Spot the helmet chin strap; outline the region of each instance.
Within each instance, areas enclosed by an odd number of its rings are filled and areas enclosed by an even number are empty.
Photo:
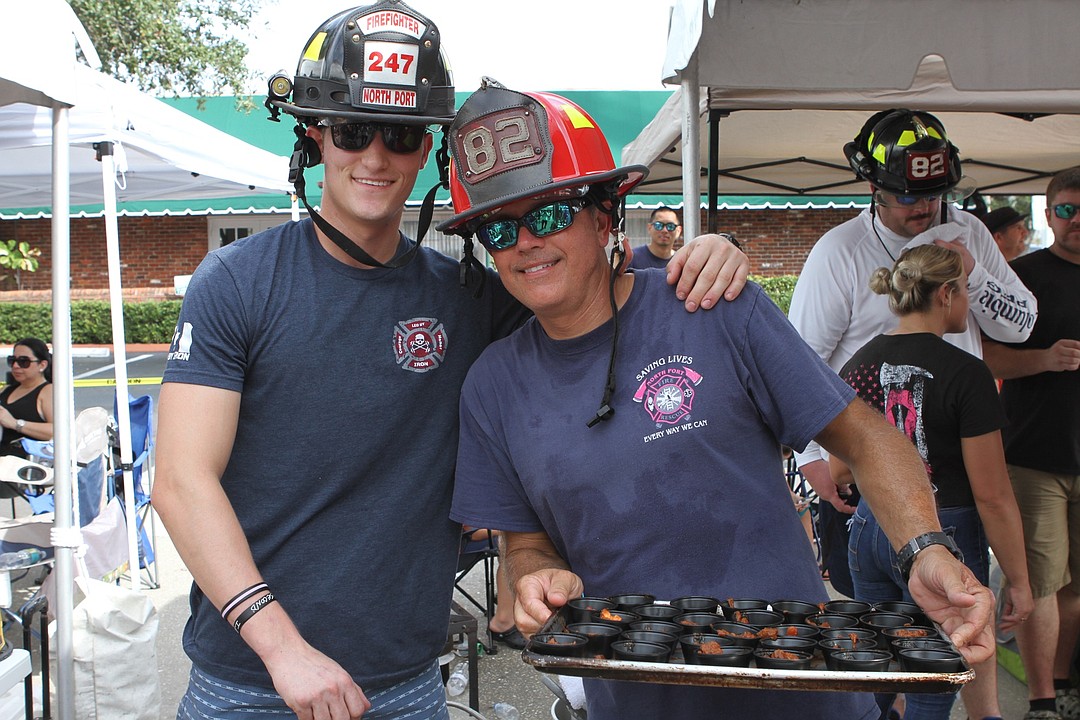
[[[414,243],[409,250],[385,263],[378,261],[367,253],[355,242],[350,239],[326,220],[311,206],[306,197],[306,183],[303,173],[306,154],[304,144],[312,141],[301,124],[297,124],[294,129],[297,139],[290,161],[290,180],[293,184],[297,195],[308,212],[313,222],[331,241],[351,258],[362,264],[379,268],[394,269],[407,265],[415,256],[430,225],[436,193],[439,187],[449,187],[448,172],[448,155],[445,132],[443,134],[442,144],[436,155],[441,180],[426,195],[420,212],[417,236]]]
[[[610,257],[609,297],[613,325],[613,336],[604,391],[600,406],[593,417],[587,423],[587,427],[591,428],[603,421],[610,420],[614,415],[615,411],[611,404],[616,385],[615,364],[616,366],[619,329],[619,317],[616,296],[616,281],[620,274],[620,268],[625,258],[625,248],[626,238],[622,229],[622,222],[620,218],[616,230],[616,238],[611,250]],[[613,214],[621,217],[617,210]]]

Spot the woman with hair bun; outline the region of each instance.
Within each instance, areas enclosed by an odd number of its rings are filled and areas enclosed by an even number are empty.
[[[0,455],[13,455],[27,457],[20,442],[25,436],[36,440],[50,440],[53,436],[53,408],[51,355],[45,342],[37,338],[27,337],[15,342],[11,353],[6,360],[9,368],[6,385],[0,392],[0,425],[3,429],[0,445]]]
[[[989,584],[988,544],[1009,580],[1000,628],[1008,629],[1023,621],[1034,606],[1028,580],[1021,521],[1005,465],[1000,429],[1007,423],[992,375],[983,361],[943,340],[945,334],[965,331],[968,318],[967,279],[961,256],[951,249],[930,244],[914,247],[903,253],[892,268],[877,268],[868,284],[875,293],[888,296],[890,310],[900,318],[896,329],[865,344],[839,372],[867,403],[908,436],[920,452],[933,485],[941,524],[963,554],[965,562],[982,584]],[[849,563],[857,599],[865,601],[911,600],[894,551],[865,502],[860,503],[853,517],[849,545]],[[1000,717],[996,688],[996,665],[993,658],[975,667],[976,678],[960,692],[970,719]],[[955,696],[908,694],[904,719],[948,719]],[[829,464],[837,484],[852,483],[851,471],[834,457]],[[893,696],[878,696],[884,712],[892,702]]]

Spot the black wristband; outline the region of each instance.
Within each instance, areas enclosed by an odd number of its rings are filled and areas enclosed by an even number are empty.
[[[243,590],[225,603],[220,612],[222,618],[226,620],[229,614],[246,600],[261,591],[269,589],[266,582],[260,582]]]
[[[955,557],[963,563],[963,555],[955,543],[952,537],[942,532],[930,532],[917,536],[903,545],[897,552],[897,559],[900,572],[905,583],[909,581],[910,573],[916,556],[929,546],[936,545],[944,546]]]
[[[272,592],[268,592],[268,594],[258,599],[244,610],[236,619],[233,624],[234,630],[239,634],[243,625],[262,609],[269,604],[276,601]]]

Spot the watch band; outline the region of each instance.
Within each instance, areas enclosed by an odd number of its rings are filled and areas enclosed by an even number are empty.
[[[900,572],[905,584],[909,580],[911,569],[917,555],[928,547],[935,545],[942,545],[955,557],[963,563],[963,554],[956,545],[952,537],[943,532],[930,532],[918,536],[905,543],[897,552],[897,559]]]

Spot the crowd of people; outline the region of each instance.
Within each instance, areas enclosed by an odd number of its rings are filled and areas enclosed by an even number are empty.
[[[912,599],[945,630],[977,674],[962,696],[971,719],[997,717],[989,548],[1008,577],[1003,625],[1015,628],[1030,679],[1030,720],[1080,717],[1080,698],[1067,680],[1080,622],[1080,521],[1070,516],[1080,478],[1080,297],[1080,171],[1061,172],[1047,191],[1054,245],[1009,263],[986,224],[953,206],[963,184],[958,151],[935,116],[899,108],[874,114],[843,151],[855,173],[869,183],[870,207],[817,242],[799,278],[788,319],[748,277],[749,259],[722,235],[682,239],[679,215],[665,206],[652,213],[646,245],[627,247],[621,201],[647,174],[645,167],[616,167],[603,132],[582,108],[563,97],[484,81],[459,108],[436,23],[397,0],[384,0],[329,17],[313,33],[292,77],[275,77],[268,104],[295,119],[292,181],[306,206],[304,169],[323,165],[322,201],[308,219],[259,233],[207,255],[189,284],[160,394],[154,503],[193,579],[184,646],[193,666],[178,718],[449,718],[437,659],[445,644],[449,608],[462,525],[498,532],[502,556],[494,638],[516,648],[574,595],[642,591],[669,598],[684,595],[829,598],[783,472],[783,448],[792,448],[820,500],[832,587],[857,599]],[[589,718],[885,718],[899,711],[890,695],[677,686],[589,679],[585,689]],[[464,261],[443,256],[401,233],[403,211],[421,166],[437,162],[456,213],[438,229],[463,237]],[[903,713],[908,720],[948,717],[954,697],[912,694]],[[997,229],[1015,247],[1016,217],[1000,214]],[[31,372],[47,369],[46,355],[25,344]],[[366,64],[366,42],[386,60],[375,73]],[[473,260],[474,241],[490,253],[494,270]],[[14,427],[32,435],[44,418]],[[37,380],[17,377],[24,396]],[[331,546],[333,569],[318,567]]]

